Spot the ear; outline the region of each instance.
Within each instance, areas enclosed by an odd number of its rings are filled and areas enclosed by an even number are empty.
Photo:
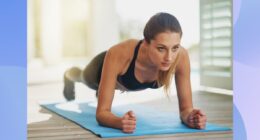
[[[143,41],[145,46],[149,46],[150,45],[144,38]]]

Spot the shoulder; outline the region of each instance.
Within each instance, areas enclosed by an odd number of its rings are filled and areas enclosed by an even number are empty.
[[[189,55],[187,49],[183,48],[185,47],[180,47],[180,51],[179,54],[180,56],[179,57],[183,59],[188,59],[189,57]]]
[[[126,40],[115,45],[111,47],[108,51],[108,53],[114,57],[119,59],[121,60],[125,60],[130,59],[134,52],[134,49],[136,45],[138,42],[138,40],[134,39],[128,39],[130,40]]]
[[[187,49],[183,48],[185,47],[180,47],[179,53],[179,57],[178,62],[176,68],[176,73],[181,73],[188,70],[188,72],[190,68],[190,64],[189,55]]]
[[[134,46],[135,48],[135,46],[138,42],[138,40],[134,39],[129,39],[124,41],[123,41],[111,47],[109,50],[110,51],[119,52],[117,51],[126,51],[132,49]],[[121,52],[123,53],[125,52]]]
[[[134,39],[130,39],[119,43],[111,47],[107,52],[106,57],[107,61],[111,61],[109,62],[115,64],[113,65],[119,67],[120,71],[123,71],[124,67],[128,66],[127,65],[131,60],[134,53],[135,46],[136,46],[139,40]]]

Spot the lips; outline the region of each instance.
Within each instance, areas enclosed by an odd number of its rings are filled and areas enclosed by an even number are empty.
[[[170,66],[171,63],[162,63],[163,66],[166,67]]]

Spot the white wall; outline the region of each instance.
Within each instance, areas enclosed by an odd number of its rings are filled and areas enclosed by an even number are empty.
[[[52,65],[56,64],[60,62],[62,57],[62,43],[61,16],[61,1],[63,0],[41,0],[41,24],[40,33],[41,40],[40,38],[41,45],[43,62],[47,65]]]
[[[104,50],[106,50],[112,46],[113,45],[117,44],[119,40],[119,32],[118,21],[118,17],[116,13],[115,2],[114,0],[90,0],[90,14],[89,18],[90,20],[89,33],[88,47],[91,47],[92,51],[92,54],[95,55],[99,53]]]
[[[34,16],[33,18],[34,13],[33,6],[33,0],[28,0],[27,5],[27,60],[29,63],[31,59],[32,60],[34,56],[35,39],[34,20]]]

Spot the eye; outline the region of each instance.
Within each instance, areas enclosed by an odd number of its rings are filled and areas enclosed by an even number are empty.
[[[173,49],[172,47],[172,52],[176,52],[177,51],[179,47],[174,47]]]
[[[164,50],[164,48],[162,47],[157,47],[158,51],[163,52]]]

